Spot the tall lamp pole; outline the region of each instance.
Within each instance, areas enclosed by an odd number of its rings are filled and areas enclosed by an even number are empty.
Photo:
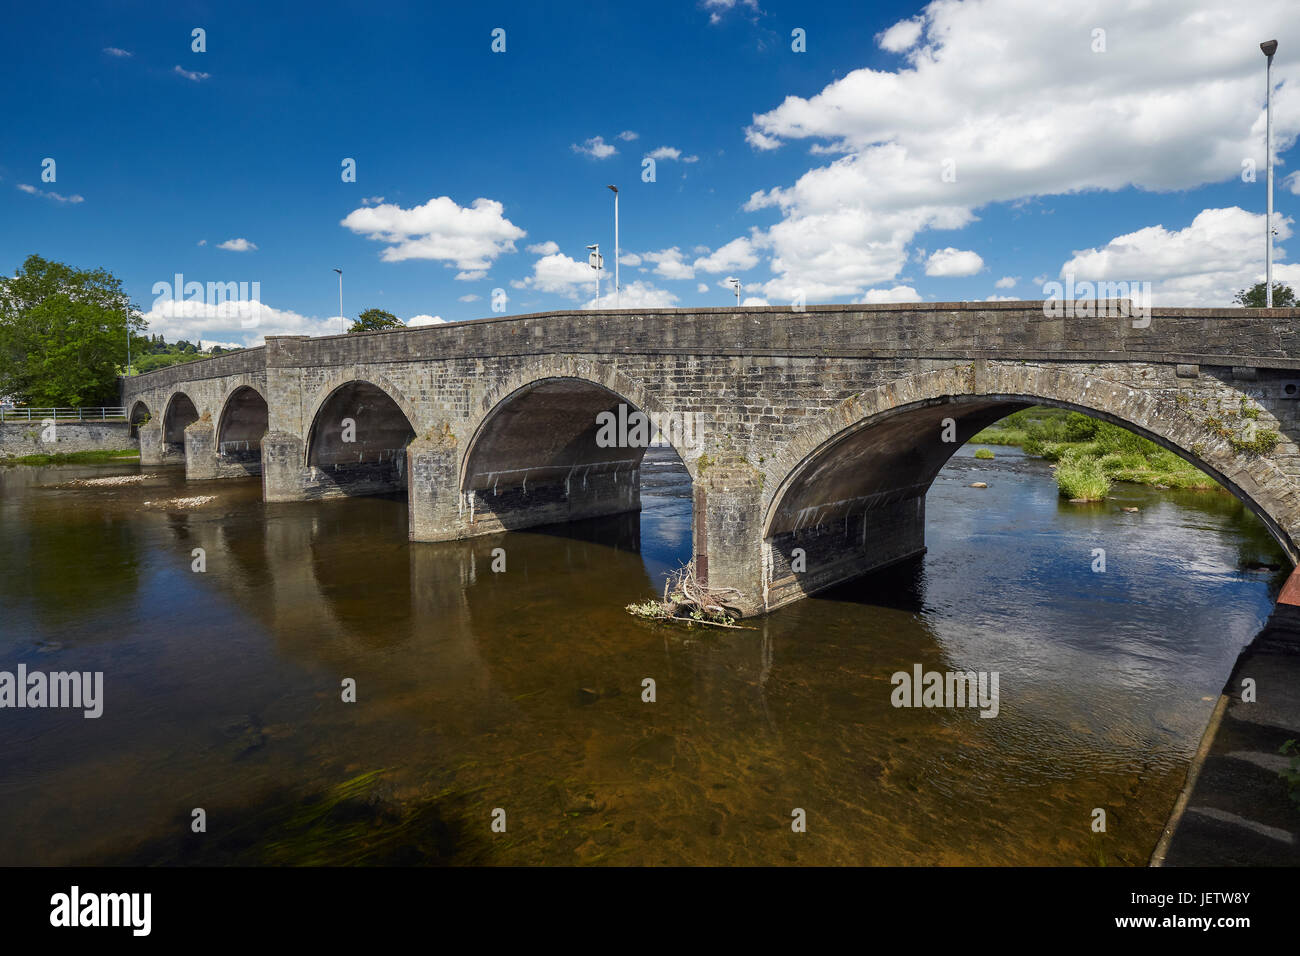
[[[618,274],[620,249],[619,245],[618,208],[618,188],[612,184],[607,187],[614,193],[615,198],[614,209],[615,231],[615,267],[616,309],[621,306],[621,287]]]
[[[1271,308],[1273,304],[1272,262],[1273,258],[1273,166],[1271,126],[1271,64],[1278,45],[1276,39],[1260,43],[1260,47],[1266,58],[1266,173],[1267,187],[1266,244],[1266,307]]]
[[[346,330],[344,326],[345,321],[344,317],[343,308],[342,278],[343,274],[341,269],[335,267],[334,271],[339,274],[339,304],[341,333],[346,335]]]

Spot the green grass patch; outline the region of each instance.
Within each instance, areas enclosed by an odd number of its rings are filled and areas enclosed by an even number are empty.
[[[1022,429],[1014,428],[1002,428],[998,426],[992,426],[977,433],[970,441],[975,444],[1006,446],[1019,446],[1023,445],[1028,436],[1028,432]]]
[[[974,458],[982,460],[990,460],[995,458],[995,454],[992,450],[985,448],[980,448],[974,454]]]
[[[1035,407],[1017,412],[975,435],[971,443],[993,445],[1019,445],[1027,455],[1058,463],[1058,486],[1065,497],[1093,498],[1104,482],[1122,481],[1164,488],[1202,490],[1219,488],[1215,479],[1172,452],[1143,437],[1118,426],[1083,414],[1057,409]],[[1230,441],[1238,452],[1263,454],[1279,441],[1276,433],[1260,429],[1249,443],[1235,436]],[[1203,449],[1192,449],[1198,455]]]
[[[1111,487],[1111,480],[1106,474],[1102,467],[1099,459],[1087,455],[1065,457],[1060,461],[1056,473],[1059,493],[1062,497],[1072,500],[1099,501],[1105,498]]]
[[[108,463],[132,460],[138,460],[140,452],[130,449],[118,450],[94,450],[66,453],[40,454],[0,458],[0,464],[9,465],[33,465],[40,466],[47,465]]]

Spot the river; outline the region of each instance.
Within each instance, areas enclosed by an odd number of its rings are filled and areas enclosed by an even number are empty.
[[[1061,502],[1047,465],[1006,447],[984,462],[964,447],[928,494],[926,555],[752,622],[754,630],[682,629],[633,620],[622,607],[661,592],[664,572],[690,556],[690,480],[672,454],[652,448],[642,473],[642,514],[448,544],[408,544],[405,501],[394,497],[264,505],[257,479],[186,483],[179,469],[148,468],[145,479],[118,485],[74,482],[142,472],[138,465],[0,468],[0,670],[103,671],[104,715],[93,720],[74,710],[0,710],[0,864],[338,863],[567,864],[1146,864],[1232,662],[1267,616],[1284,572],[1250,568],[1287,562],[1260,522],[1229,494],[1115,486],[1111,500],[1093,506]],[[892,673],[928,670],[998,672],[1000,711],[892,707]],[[199,494],[216,499],[187,509],[164,502]],[[1094,808],[1106,810],[1106,832],[1093,832]],[[344,681],[355,681],[355,703],[342,700]],[[654,680],[655,702],[643,701],[644,679]],[[807,831],[791,829],[802,809]]]

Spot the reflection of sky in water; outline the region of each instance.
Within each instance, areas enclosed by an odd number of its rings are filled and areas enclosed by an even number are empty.
[[[671,448],[651,446],[647,451],[641,469],[642,509],[641,532],[641,552],[647,571],[658,586],[662,587],[663,575],[689,559],[691,555],[691,525],[692,489],[689,474]]]

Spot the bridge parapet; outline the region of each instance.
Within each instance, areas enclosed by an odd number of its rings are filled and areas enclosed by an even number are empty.
[[[1043,302],[957,303],[809,306],[802,312],[780,307],[547,312],[419,327],[320,337],[268,336],[266,349],[251,349],[135,377],[143,387],[248,371],[256,367],[306,367],[566,353],[595,354],[834,354],[860,357],[1005,358],[1094,361],[1127,360],[1300,369],[1300,309],[1152,309],[1142,318],[1114,313],[1114,303],[1102,300],[1087,307],[1076,302],[1071,316],[1053,316]]]

